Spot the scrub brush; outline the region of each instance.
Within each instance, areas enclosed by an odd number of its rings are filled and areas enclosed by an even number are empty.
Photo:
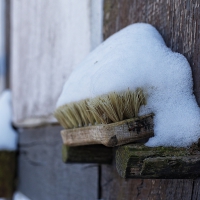
[[[139,88],[134,92],[128,90],[122,93],[112,92],[108,94],[95,97],[96,98],[82,100],[78,102],[75,102],[64,105],[57,108],[54,115],[60,123],[65,129],[77,128],[79,127],[95,125],[102,124],[107,124],[121,121],[127,119],[138,117],[139,109],[141,105],[145,105],[146,99],[143,92],[141,88]]]
[[[87,99],[77,102],[66,104],[57,108],[55,112],[55,116],[61,124],[65,129],[61,131],[61,134],[64,144],[70,146],[75,146],[97,144],[102,144],[106,146],[111,147],[137,141],[143,139],[147,139],[153,136],[153,115],[151,114],[140,117],[138,117],[139,107],[146,104],[146,99],[142,89],[138,88],[135,92],[128,90],[122,93],[112,92],[106,95],[102,95],[91,99]]]

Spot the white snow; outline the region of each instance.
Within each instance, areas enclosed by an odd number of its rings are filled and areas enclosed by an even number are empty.
[[[13,196],[13,200],[30,200],[30,199],[20,192],[18,191],[16,191]],[[0,200],[8,200],[5,198],[0,198]]]
[[[16,150],[17,144],[17,135],[16,131],[12,128],[11,123],[12,116],[11,105],[11,92],[8,90],[6,90],[1,94],[0,99],[0,150]]]
[[[16,192],[15,193],[13,199],[14,200],[31,200],[27,197],[22,193],[18,191]]]
[[[138,87],[142,88],[148,96],[146,106],[141,108],[140,115],[152,112],[155,113],[154,124],[154,132],[155,136],[146,143],[147,146],[181,146],[186,147],[197,141],[200,136],[200,110],[194,97],[192,87],[193,85],[190,65],[184,56],[178,53],[173,52],[166,46],[164,41],[156,29],[151,25],[142,23],[138,23],[129,26],[120,31],[109,38],[93,51],[74,71],[64,85],[63,91],[57,103],[57,107],[71,102],[75,102],[84,99],[93,97],[115,91],[119,92],[129,89],[134,90]]]

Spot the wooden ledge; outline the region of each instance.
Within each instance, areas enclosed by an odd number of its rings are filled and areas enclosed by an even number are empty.
[[[192,178],[196,178],[200,176],[200,152],[197,146],[192,146],[194,147],[188,148],[159,147],[153,148],[147,147],[141,144],[129,144],[131,145],[126,145],[119,147],[116,151],[116,167],[118,172],[121,177],[126,178],[169,178],[171,179],[176,178],[185,178],[189,179]]]
[[[91,145],[83,146],[71,147],[64,145],[63,144],[62,151],[62,156],[63,162],[68,163],[90,163],[107,164],[111,164],[113,159],[113,148],[109,148],[102,145]]]
[[[72,129],[66,129],[61,131],[61,135],[63,140],[63,143],[68,146],[76,146],[85,145],[98,144],[102,144],[109,147],[112,147],[137,141],[143,139],[151,137],[153,137],[154,133],[153,132],[153,114],[152,114],[140,117],[126,120],[115,123],[84,127]]]

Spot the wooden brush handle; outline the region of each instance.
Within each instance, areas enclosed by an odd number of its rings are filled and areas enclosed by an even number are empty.
[[[141,117],[125,120],[115,123],[108,124],[104,124],[93,126],[84,127],[71,129],[66,129],[61,131],[61,133],[62,139],[64,144],[68,146],[78,146],[96,144],[102,144],[108,147],[112,147],[121,145],[137,141],[143,139],[149,138],[154,136],[153,129],[153,114],[149,114]]]

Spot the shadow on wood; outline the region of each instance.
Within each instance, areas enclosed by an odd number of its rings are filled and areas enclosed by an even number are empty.
[[[71,147],[64,145],[62,147],[62,156],[63,162],[68,163],[92,163],[107,164],[111,164],[113,159],[113,148],[106,147],[102,145],[93,145],[83,146]]]

